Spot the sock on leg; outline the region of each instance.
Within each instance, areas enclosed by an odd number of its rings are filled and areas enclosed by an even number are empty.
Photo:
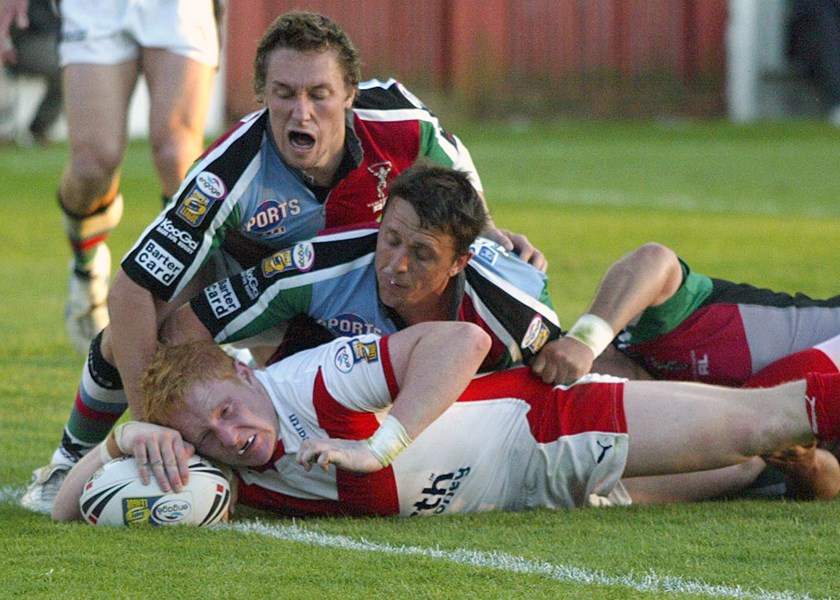
[[[102,243],[119,223],[123,212],[123,197],[119,193],[109,205],[100,209],[91,215],[82,217],[70,214],[64,207],[59,196],[59,205],[62,211],[65,231],[69,239],[73,253],[75,269],[78,274],[83,275],[86,271],[86,267],[93,259],[98,245]]]
[[[73,462],[77,461],[92,448],[105,439],[110,431],[128,407],[127,400],[118,370],[104,359],[101,352],[101,332],[93,341],[85,364],[73,409],[65,425],[61,446],[54,455],[54,459],[60,454]]]

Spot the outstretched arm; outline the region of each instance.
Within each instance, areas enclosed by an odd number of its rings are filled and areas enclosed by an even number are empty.
[[[648,243],[629,253],[611,265],[606,272],[587,313],[578,320],[564,337],[546,344],[531,364],[531,369],[547,383],[561,384],[573,382],[590,371],[593,363],[616,334],[645,309],[665,302],[678,290],[682,282],[682,268],[675,252],[660,244]]]
[[[400,391],[395,399],[389,415],[370,439],[361,441],[333,439],[304,441],[297,455],[298,462],[309,470],[314,462],[326,471],[331,463],[342,469],[365,473],[377,471],[388,465],[398,453],[457,400],[475,374],[490,347],[490,337],[476,325],[463,322],[429,322],[410,327],[389,337],[388,346],[392,365]]]

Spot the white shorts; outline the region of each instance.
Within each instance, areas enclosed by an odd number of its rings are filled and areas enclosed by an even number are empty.
[[[141,48],[164,49],[216,68],[219,62],[219,34],[212,0],[63,0],[59,3],[62,22],[62,33],[59,45],[59,59],[62,67],[71,64],[95,64],[106,65],[117,64],[138,58]]]
[[[552,508],[579,508],[587,506],[618,506],[632,504],[631,498],[620,480],[623,474],[627,459],[628,435],[623,433],[588,432],[564,436],[552,442],[539,444],[531,459],[526,476],[527,508],[543,507]]]

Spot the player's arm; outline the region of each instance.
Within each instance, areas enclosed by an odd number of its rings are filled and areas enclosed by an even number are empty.
[[[154,355],[158,339],[158,315],[157,304],[150,291],[142,287],[131,279],[120,268],[115,277],[109,294],[108,303],[110,318],[110,348],[123,383],[130,410],[135,419],[142,419],[139,382],[143,371]]]
[[[327,471],[331,463],[343,469],[364,473],[375,472],[385,467],[430,424],[451,406],[466,388],[490,348],[490,337],[476,325],[463,322],[430,322],[412,326],[388,337],[388,352],[399,391],[388,415],[379,428],[368,440],[305,440],[297,454],[297,461],[308,470],[314,463]]]
[[[557,384],[570,383],[589,372],[594,361],[611,342],[617,332],[621,331],[630,321],[649,307],[660,305],[674,295],[682,283],[683,277],[682,267],[675,253],[661,244],[648,243],[627,254],[609,267],[601,281],[595,296],[588,310],[570,329],[564,337],[546,344],[531,364],[532,370],[546,382]]]

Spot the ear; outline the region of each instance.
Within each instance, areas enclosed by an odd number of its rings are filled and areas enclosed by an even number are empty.
[[[464,254],[457,257],[453,263],[449,270],[449,276],[453,277],[460,273],[466,266],[472,256],[472,252],[470,250]]]
[[[349,89],[349,94],[345,101],[344,107],[346,111],[350,111],[353,105],[357,91],[355,86]]]
[[[252,385],[256,380],[254,376],[253,371],[250,367],[243,363],[237,360],[234,363],[236,371],[243,383],[248,385]]]

